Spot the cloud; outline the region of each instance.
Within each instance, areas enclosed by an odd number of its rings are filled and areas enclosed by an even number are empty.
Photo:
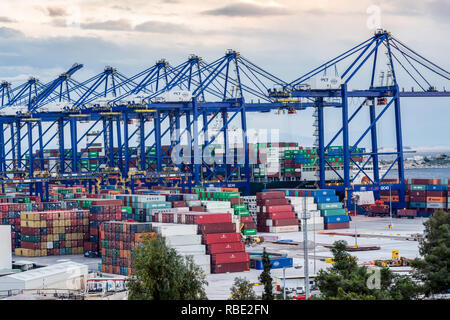
[[[450,9],[450,4],[447,0],[443,1],[441,0],[437,0],[435,1],[429,2],[427,8],[429,13],[433,16],[437,18],[442,22],[447,23],[449,23]]]
[[[289,15],[290,11],[278,6],[264,6],[248,3],[238,2],[240,3],[236,3],[227,5],[220,8],[204,11],[203,10],[203,14],[215,16],[225,16],[238,17],[261,16],[266,16]]]
[[[67,13],[65,9],[61,7],[48,7],[47,9],[49,17],[62,17],[67,16]]]
[[[0,16],[0,23],[10,23],[15,22],[17,21],[8,17]]]
[[[3,38],[12,38],[20,36],[24,35],[23,34],[23,33],[17,30],[9,28],[4,27],[0,27],[0,39]]]
[[[189,31],[189,29],[183,25],[179,24],[165,22],[157,21],[149,21],[136,25],[135,30],[138,31],[143,32],[164,33],[169,33],[184,32]]]
[[[131,22],[125,19],[121,19],[119,20],[111,20],[100,22],[82,23],[80,27],[84,29],[105,30],[124,31],[128,31],[132,30]]]

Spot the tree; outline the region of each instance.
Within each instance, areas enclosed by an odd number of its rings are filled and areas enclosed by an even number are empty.
[[[192,257],[185,258],[180,255],[172,248],[167,247],[165,240],[161,238],[155,239],[146,239],[141,246],[136,248],[133,266],[135,271],[135,275],[129,283],[129,300],[189,300],[206,299],[206,294],[203,287],[208,284],[203,276],[201,268],[194,263]]]
[[[435,294],[448,293],[450,289],[450,275],[448,271],[450,256],[450,213],[439,210],[424,223],[425,229],[425,237],[419,241],[419,252],[423,259],[417,258],[413,260],[412,265],[415,269],[415,275],[423,284],[423,293],[428,296]]]
[[[263,266],[263,270],[259,277],[259,281],[264,285],[264,291],[262,295],[262,300],[272,300],[274,299],[273,290],[273,281],[270,272],[272,265],[269,258],[265,248],[264,247],[262,259]]]
[[[245,278],[237,277],[234,279],[234,283],[231,289],[231,296],[230,300],[255,300],[258,298],[257,297],[253,289],[253,284]]]
[[[316,279],[316,283],[321,294],[321,299],[332,300],[389,300],[393,299],[404,300],[412,299],[416,296],[418,289],[416,284],[409,277],[395,275],[387,268],[379,268],[379,287],[372,287],[368,285],[368,281],[371,276],[371,272],[364,266],[358,266],[356,259],[347,252],[347,242],[342,241],[336,241],[331,249],[334,262],[332,266],[326,270],[320,270]]]

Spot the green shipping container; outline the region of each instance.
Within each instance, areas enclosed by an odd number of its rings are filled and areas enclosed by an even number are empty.
[[[345,209],[327,209],[325,210],[321,210],[321,215],[322,217],[335,216],[341,216],[346,215],[346,213]]]
[[[242,231],[244,235],[256,235],[257,233],[257,229],[247,229]]]
[[[343,208],[343,204],[339,202],[335,203],[319,203],[318,205],[318,209],[320,210],[335,209],[339,209]]]

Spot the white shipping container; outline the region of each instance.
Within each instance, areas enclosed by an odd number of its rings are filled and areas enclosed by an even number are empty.
[[[186,201],[186,202],[189,208],[190,207],[194,207],[201,206],[201,201],[199,200],[190,200]]]
[[[9,225],[0,225],[0,269],[11,269],[12,267],[12,259],[11,234],[11,226]]]
[[[152,228],[159,234],[165,237],[169,236],[186,235],[196,235],[198,230],[198,229],[197,225],[178,224],[158,223],[152,223]]]
[[[234,209],[232,208],[215,208],[211,209],[207,209],[206,212],[213,213],[227,213],[234,214]]]
[[[184,253],[180,253],[181,255],[186,256],[192,256],[193,258],[194,263],[198,265],[209,265],[210,263],[210,255],[202,254],[194,254]]]
[[[206,264],[199,265],[199,267],[203,270],[203,274],[205,275],[207,275],[211,274],[211,268],[210,263]]]
[[[289,196],[285,198],[287,198],[293,204],[299,204],[301,205],[305,203],[305,198],[306,198],[306,203],[309,204],[313,204],[314,202],[314,197],[293,197]]]
[[[271,227],[273,224],[273,220],[271,219],[267,219],[266,222],[266,226],[267,226]],[[298,219],[297,222],[295,225],[298,225]]]
[[[202,205],[203,205],[208,209],[229,208],[231,208],[231,203],[228,201],[202,201]]]
[[[172,248],[176,250],[177,252],[182,253],[193,254],[191,255],[198,254],[204,254],[206,253],[206,249],[205,245],[199,244],[201,245],[196,245],[178,246],[173,246]]]
[[[270,226],[269,228],[269,232],[274,233],[294,232],[298,232],[299,230],[299,226],[297,225],[293,226],[282,226],[276,227]]]
[[[181,236],[169,236],[165,237],[165,242],[166,240],[167,245],[172,247],[175,246],[181,246],[196,245],[201,244],[202,236],[200,235],[183,235]]]

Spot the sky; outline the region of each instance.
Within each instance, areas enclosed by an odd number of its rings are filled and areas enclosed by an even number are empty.
[[[212,61],[224,55],[226,49],[235,49],[255,64],[289,82],[324,62],[372,36],[376,27],[388,30],[397,38],[446,70],[450,70],[450,62],[448,58],[450,22],[450,0],[319,0],[313,1],[291,0],[141,0],[1,0],[0,5],[0,80],[10,81],[14,87],[34,75],[44,82],[49,81],[68,68],[75,62],[83,63],[85,67],[74,76],[81,81],[102,71],[105,66],[114,66],[124,75],[131,76],[165,58],[173,65],[181,64],[191,54],[196,53],[207,61]],[[405,99],[401,100],[402,112],[403,142],[405,146],[420,149],[450,149],[450,111],[448,98]],[[279,128],[281,138],[310,145],[313,139],[312,112],[308,110],[292,115],[252,114],[248,116],[249,128]],[[388,113],[378,127],[380,145],[386,148],[395,147],[394,113]],[[339,110],[326,110],[326,137],[332,137],[339,128]],[[368,114],[361,114],[350,127],[351,141],[364,131],[369,121]],[[351,83],[351,88],[365,88],[363,80]],[[437,80],[437,88],[450,87],[450,83]],[[358,102],[350,101],[350,109],[355,108]],[[368,145],[368,138],[362,142]],[[405,82],[407,89],[411,85]]]

